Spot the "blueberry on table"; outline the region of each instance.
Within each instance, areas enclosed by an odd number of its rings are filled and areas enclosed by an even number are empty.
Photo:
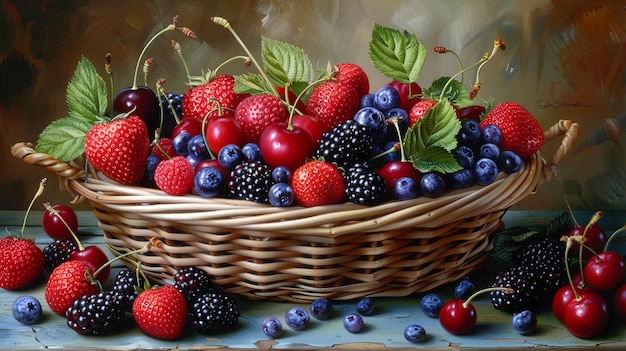
[[[42,313],[42,308],[40,302],[35,298],[31,296],[23,296],[16,299],[12,305],[12,313],[14,318],[18,321],[24,324],[29,325],[33,324],[39,321],[41,317]]]
[[[444,299],[436,293],[429,293],[422,298],[420,303],[420,307],[423,313],[428,316],[433,318],[437,318],[441,309],[444,304]]]

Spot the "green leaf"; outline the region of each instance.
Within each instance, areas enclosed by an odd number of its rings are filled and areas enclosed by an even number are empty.
[[[426,48],[422,41],[418,40],[415,35],[407,32],[401,32],[397,29],[381,26],[375,23],[372,32],[368,50],[369,57],[375,67],[384,75],[399,82],[408,83],[416,82],[418,78],[426,57]]]
[[[432,83],[430,87],[424,89],[423,94],[426,96],[430,96],[435,99],[442,97],[446,98],[459,109],[476,104],[470,97],[470,92],[460,81],[456,80],[450,81],[450,77],[440,77]],[[445,86],[446,91],[441,95]]]
[[[418,153],[414,154],[409,157],[415,168],[421,172],[425,173],[433,171],[443,173],[451,173],[463,169],[459,164],[452,153],[439,146],[427,146]]]
[[[36,147],[37,152],[45,153],[61,161],[66,162],[70,161],[81,155],[84,151],[85,136],[93,125],[91,121],[87,121],[81,118],[71,117],[65,117],[54,121],[43,130],[39,136]]]
[[[274,88],[268,86],[266,82],[260,74],[245,74],[236,76],[235,77],[234,91],[238,94],[258,94],[265,93],[274,94]]]
[[[107,88],[105,83],[99,75],[91,62],[83,56],[76,67],[73,77],[69,83],[66,90],[66,97],[69,113],[69,117],[73,118],[80,119],[94,123],[98,122],[99,117],[105,114],[107,107]]]
[[[268,77],[273,84],[284,87],[289,84],[293,92],[297,95],[306,87],[311,80],[313,73],[312,64],[308,56],[304,50],[291,44],[272,39],[266,37],[262,37],[262,57],[264,69]]]
[[[418,129],[418,134],[420,141],[425,147],[432,146],[441,147],[449,152],[457,146],[457,141],[456,136],[461,128],[461,123],[457,117],[454,109],[450,102],[444,99],[428,110],[424,117],[420,118],[413,127]]]

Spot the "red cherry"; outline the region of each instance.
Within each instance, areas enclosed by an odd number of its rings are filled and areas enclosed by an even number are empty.
[[[412,163],[404,161],[392,161],[387,163],[378,171],[379,175],[385,179],[388,194],[394,194],[394,185],[397,180],[403,177],[409,177],[414,179],[418,184],[422,177],[422,174],[414,167]]]
[[[279,166],[283,166],[293,172],[300,166],[304,164],[307,159],[311,157],[315,148],[314,144],[309,134],[303,129],[299,127],[288,128],[288,124],[284,122],[279,122],[267,126],[262,133],[259,140],[259,147],[263,158],[268,164],[274,168]]]
[[[552,311],[555,317],[562,323],[564,322],[564,314],[565,308],[569,302],[573,300],[576,296],[573,291],[571,285],[568,284],[563,286],[554,294],[552,302]],[[583,292],[583,289],[577,286],[576,290],[579,295]]]
[[[594,252],[600,252],[604,251],[604,248],[608,239],[604,230],[597,224],[590,225],[585,235],[585,226],[577,226],[570,230],[567,236],[582,235],[586,238],[584,245],[592,250],[583,247],[582,254],[583,260],[587,260],[594,256]],[[578,257],[580,248],[580,246],[575,240],[569,253],[575,256],[573,257]]]
[[[126,113],[134,110],[133,114],[137,115],[144,121],[149,132],[149,136],[152,137],[155,129],[159,126],[160,120],[160,116],[159,101],[155,93],[149,88],[145,86],[139,86],[135,88],[130,87],[120,90],[114,98],[113,108],[116,113]]]
[[[387,84],[393,87],[400,93],[401,101],[400,107],[406,111],[409,112],[415,103],[419,102],[421,99],[422,89],[418,84],[414,82],[410,84],[411,91],[409,92],[409,88],[409,84],[399,82],[394,80]],[[411,93],[411,98],[409,98],[409,93]]]
[[[173,139],[175,137],[179,134],[185,132],[192,136],[198,135],[202,133],[202,121],[196,118],[185,118],[173,129],[171,138]]]
[[[566,329],[573,335],[579,338],[587,339],[597,337],[605,331],[608,324],[609,318],[608,306],[603,298],[599,295],[591,291],[586,290],[579,294],[579,298],[575,298],[568,303],[565,307],[563,316]]]
[[[445,303],[440,310],[439,315],[439,320],[442,327],[451,334],[460,335],[468,333],[475,327],[477,319],[477,314],[473,305],[461,299],[453,299]]]
[[[105,252],[97,246],[92,245],[72,252],[70,256],[70,260],[79,260],[84,262],[90,266],[95,273],[99,268],[108,263],[109,259]],[[95,277],[103,284],[108,280],[110,273],[110,265],[108,265]]]
[[[622,284],[622,286],[618,288],[614,295],[613,304],[613,308],[615,313],[617,317],[622,323],[626,324],[626,284]]]
[[[42,227],[48,236],[53,239],[60,239],[65,240],[70,239],[74,240],[72,233],[76,234],[78,230],[78,220],[76,214],[73,209],[68,206],[62,204],[58,204],[51,207],[56,211],[56,215],[53,211],[44,211],[42,218]]]
[[[486,109],[484,106],[480,105],[472,105],[459,109],[457,115],[459,119],[471,119],[480,122],[481,118],[480,119],[481,115],[485,113]]]
[[[212,167],[217,169],[221,172],[225,179],[229,178],[228,177],[228,171],[220,165],[218,160],[216,159],[203,159],[205,160],[201,160],[196,164],[194,168],[194,172],[196,173],[201,169],[207,167]]]
[[[316,148],[321,141],[322,135],[327,129],[323,123],[317,118],[313,116],[309,115],[294,115],[292,123],[294,127],[299,127],[305,130],[309,134],[314,144]]]
[[[626,270],[624,260],[621,255],[610,251],[604,251],[589,259],[584,266],[583,275],[586,287],[597,293],[601,293],[608,292],[618,287],[623,283]]]
[[[245,135],[239,123],[234,117],[224,117],[213,118],[210,122],[205,125],[205,135],[208,147],[214,155],[217,155],[223,146],[230,144],[234,144],[242,147],[246,142]]]

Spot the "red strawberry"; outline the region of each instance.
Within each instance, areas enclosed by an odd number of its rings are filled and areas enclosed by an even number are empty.
[[[85,141],[85,153],[88,160],[92,165],[106,176],[113,180],[123,184],[133,184],[142,180],[150,147],[150,143],[147,130],[143,121],[137,115],[115,119],[109,122],[95,125],[87,133]]]
[[[218,105],[222,108],[223,115],[228,116],[233,116],[233,111],[241,100],[247,96],[246,94],[236,94],[234,90],[235,80],[233,76],[224,74],[216,77],[204,84],[189,89],[183,94],[182,107],[182,114],[183,118],[196,118],[202,120],[208,115],[209,120],[219,115],[217,110],[213,111]]]
[[[505,102],[494,106],[482,120],[480,124],[482,128],[487,125],[492,124],[498,126],[502,134],[502,140],[499,146],[501,150],[510,150],[523,158],[531,156],[538,151],[543,144],[544,140],[544,135],[543,130],[534,116],[522,106],[513,102]]]
[[[33,241],[23,238],[16,238],[9,236],[0,239],[0,287],[9,290],[16,290],[25,287],[36,280],[42,272],[44,267],[44,258],[42,250],[35,245]]]
[[[420,118],[424,117],[429,109],[436,105],[436,101],[424,99],[417,102],[413,106],[409,112],[409,126],[413,126]]]
[[[166,160],[160,162],[155,170],[154,177],[155,182],[158,188],[169,195],[179,196],[190,192],[194,185],[194,169],[187,159],[181,156],[177,156],[170,159]]]
[[[295,170],[292,175],[291,185],[293,189],[296,201],[303,206],[308,207],[338,203],[344,199],[344,193],[345,187],[343,177],[337,168],[329,163],[318,160],[313,160],[306,163]]]
[[[156,144],[152,146],[151,154],[160,158],[158,159],[165,160],[172,157],[177,155],[174,150],[171,138],[160,138],[158,141],[158,147]]]
[[[258,143],[260,136],[265,128],[269,125],[274,123],[287,121],[289,116],[286,108],[279,98],[273,95],[267,94],[260,94],[250,96],[241,101],[235,110],[235,118],[240,125],[245,135],[247,142]]]
[[[316,87],[312,92],[306,104],[307,110],[307,114],[311,115],[322,121],[328,131],[336,125],[349,119],[353,118],[360,107],[360,97],[354,88],[344,84],[334,81],[327,81]]]
[[[365,71],[358,65],[351,63],[342,63],[337,65],[338,72],[335,76],[336,80],[341,83],[353,87],[356,91],[359,97],[360,97],[369,93],[370,86],[368,77]]]
[[[48,282],[45,288],[45,299],[52,311],[60,315],[64,315],[66,311],[72,304],[77,299],[85,295],[97,294],[100,290],[99,285],[90,276],[93,272],[89,265],[85,262],[80,260],[70,260],[64,262],[54,269],[48,279]]]
[[[184,330],[187,317],[187,307],[185,299],[181,292],[171,285],[165,285],[142,291],[135,299],[132,308],[132,313],[138,326],[143,332],[149,336],[160,339],[174,339],[180,336]]]

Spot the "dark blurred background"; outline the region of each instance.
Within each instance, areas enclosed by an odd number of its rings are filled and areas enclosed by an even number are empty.
[[[491,49],[493,39],[500,38],[506,42],[507,50],[497,55],[481,73],[481,98],[493,97],[497,101],[511,100],[524,104],[538,119],[545,129],[564,117],[581,123],[581,135],[574,150],[559,165],[572,207],[579,209],[625,209],[626,173],[624,163],[625,96],[626,82],[626,12],[623,1],[514,0],[435,1],[423,0],[314,0],[281,1],[277,0],[183,1],[0,0],[0,150],[0,209],[25,209],[43,176],[50,181],[42,200],[67,204],[72,198],[59,190],[56,176],[14,158],[9,149],[14,143],[24,141],[36,142],[40,132],[52,121],[66,116],[65,89],[82,54],[106,76],[103,66],[105,53],[112,53],[116,90],[132,85],[132,76],[139,53],[150,36],[169,24],[175,15],[179,15],[179,24],[195,31],[200,40],[190,40],[177,33],[167,33],[153,44],[144,58],[153,57],[155,63],[148,82],[151,87],[158,78],[166,78],[166,90],[180,92],[185,90],[185,71],[170,44],[171,38],[179,41],[192,74],[197,74],[243,52],[228,32],[210,21],[211,15],[227,18],[255,55],[259,52],[261,35],[285,41],[304,48],[314,62],[325,63],[354,62],[369,72],[372,92],[389,81],[368,62],[367,46],[373,23],[409,30],[426,43],[427,48],[442,45],[457,52],[467,67]],[[565,203],[555,180],[541,186],[538,193],[519,203],[515,208],[534,210],[565,209]],[[453,57],[429,52],[419,82],[424,87],[440,76],[454,74],[459,67]],[[545,156],[551,156],[559,141],[541,148]],[[226,69],[233,74],[245,72],[238,64],[230,64]],[[470,85],[474,76],[465,74],[465,82]],[[88,208],[85,203],[75,208]]]

